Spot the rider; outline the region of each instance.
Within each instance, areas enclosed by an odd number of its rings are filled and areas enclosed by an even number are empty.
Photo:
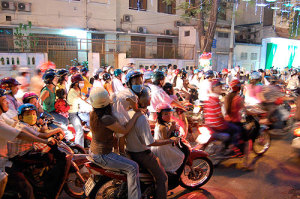
[[[156,106],[161,103],[165,103],[169,104],[174,107],[178,107],[184,110],[186,109],[177,101],[171,98],[162,88],[165,82],[165,77],[163,72],[159,71],[158,71],[154,73],[152,80],[153,80],[153,84],[149,84],[149,86],[151,90],[151,100],[150,105],[148,108],[150,112],[150,120],[155,121],[156,119]]]
[[[113,93],[113,90],[111,82],[111,75],[109,73],[105,73],[104,75],[103,73],[103,79],[105,83],[104,83],[103,87],[107,90],[110,95],[114,94]]]
[[[68,78],[67,85],[66,83],[67,92],[68,92],[71,85],[71,80],[72,76],[78,73],[79,73],[79,71],[78,67],[74,66],[73,66],[69,68],[69,72],[70,76]]]
[[[211,82],[214,77],[214,72],[211,70],[209,70],[205,72],[204,77],[205,79],[204,80],[200,82],[198,91],[199,95],[198,97],[200,101],[206,101],[208,100],[211,86]]]
[[[67,129],[68,123],[69,125],[68,119],[59,114],[55,112],[55,102],[56,98],[55,91],[55,87],[56,87],[54,83],[56,77],[56,73],[53,71],[46,71],[46,72],[43,76],[44,83],[47,85],[42,89],[40,97],[40,100],[43,107],[43,110],[48,113],[52,116],[54,117],[55,122],[60,124],[61,128],[67,133],[68,130]]]
[[[84,80],[84,85],[81,89],[82,94],[84,94],[87,98],[89,95],[90,91],[92,87],[92,85],[89,81],[88,73],[89,71],[87,67],[83,67],[81,70],[81,74]]]
[[[287,89],[291,90],[295,90],[299,88],[300,86],[300,84],[299,79],[297,73],[298,75],[298,71],[297,69],[293,69],[291,72],[291,76],[287,81]]]
[[[81,94],[81,89],[84,85],[84,80],[81,74],[75,74],[77,75],[73,75],[71,81],[72,83],[70,87],[69,92],[67,96],[67,101],[70,106],[69,113],[69,120],[70,122],[73,126],[76,132],[75,141],[75,143],[80,145],[80,146],[84,147],[84,133],[82,127],[81,120],[78,114],[79,112],[79,108],[80,104],[85,103],[83,99],[82,101]]]
[[[259,72],[254,71],[254,72],[251,73],[250,78],[250,84],[246,85],[245,88],[245,103],[251,105],[253,105],[261,103],[261,93],[262,89],[261,76]]]
[[[7,142],[12,141],[16,138],[26,141],[31,142],[39,142],[47,144],[54,144],[54,141],[51,137],[47,140],[34,136],[34,134],[39,134],[32,129],[25,126],[18,130],[6,124],[4,120],[0,117],[0,132],[1,130],[0,137],[0,199],[4,192],[6,186],[7,180],[7,173],[5,173],[5,167],[10,167],[11,165],[7,158]],[[33,193],[33,189],[29,183],[24,177],[20,175],[19,179],[9,180],[14,182],[15,184],[14,188],[20,192],[22,198],[34,198]],[[4,89],[0,89],[0,116],[4,113],[9,110],[8,102],[6,97],[8,93]]]
[[[225,121],[221,110],[221,106],[220,102],[219,97],[223,92],[222,88],[222,84],[219,79],[214,79],[212,80],[211,81],[211,92],[207,101],[205,101],[204,110],[205,120],[205,124],[209,127],[214,131],[217,132],[213,134],[213,135],[222,139],[228,139],[228,137],[226,133],[230,134],[232,143],[236,146],[238,146],[238,139],[240,132],[240,128],[233,124]],[[225,147],[228,147],[230,143],[226,142],[227,146]]]
[[[116,69],[114,72],[114,74],[115,78],[113,78],[112,83],[112,88],[114,93],[117,94],[121,91],[125,89],[125,88],[122,83],[121,81],[122,71],[121,69]]]
[[[66,90],[66,83],[67,85],[69,71],[65,69],[61,69],[59,70],[58,70],[56,74],[58,78],[58,82],[56,86],[56,90],[62,89]]]
[[[169,139],[173,136],[172,133],[177,130],[177,126],[175,121],[171,122],[172,112],[173,111],[171,106],[170,105],[165,103],[161,103],[156,107],[157,113],[157,121],[154,132],[154,139],[157,140],[164,140]],[[151,147],[152,152],[158,157],[159,157],[161,163],[166,171],[172,173],[176,173],[176,172],[182,164],[184,159],[184,155],[181,150],[177,147],[173,147],[172,144],[167,144],[169,145],[159,146],[160,147],[155,146]]]
[[[21,84],[15,79],[10,77],[6,77],[6,78],[1,79],[0,83],[0,87],[3,89],[7,90],[9,93],[7,96],[7,100],[9,104],[9,110],[4,114],[6,118],[13,119],[17,120],[17,110],[18,108],[21,104],[15,97],[19,89],[19,87]]]
[[[112,107],[108,92],[102,88],[94,88],[91,92],[90,99],[93,109],[90,115],[92,138],[90,152],[91,156],[95,163],[99,165],[104,168],[111,169],[119,169],[127,174],[128,196],[129,199],[141,199],[141,194],[139,180],[139,168],[137,163],[124,157],[112,152],[114,139],[114,132],[117,133],[126,135],[133,127],[137,120],[141,115],[140,111],[135,113],[132,119],[130,119],[126,125],[121,125],[117,120],[112,114]]]
[[[136,161],[140,166],[148,170],[154,178],[156,186],[156,198],[163,199],[167,197],[168,183],[167,176],[163,167],[158,159],[150,149],[151,146],[160,146],[177,142],[179,138],[173,137],[169,139],[159,140],[154,140],[151,131],[150,126],[147,119],[147,116],[141,115],[137,120],[135,125],[130,131],[126,137],[126,149],[130,156],[132,160]],[[139,98],[139,107],[143,108],[147,108],[150,103],[150,94],[148,89],[144,88]]]
[[[152,81],[153,71],[146,71],[144,74],[144,86],[149,88],[150,89],[148,85],[148,84],[152,84]]]

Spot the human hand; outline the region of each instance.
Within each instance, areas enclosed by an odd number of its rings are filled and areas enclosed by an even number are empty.
[[[173,143],[178,144],[180,140],[180,137],[171,137],[170,139],[172,144]]]
[[[57,142],[57,140],[55,138],[51,137],[49,139],[48,137],[47,143],[48,145],[52,145],[52,146],[56,144]]]
[[[170,128],[171,131],[175,131],[177,128],[175,120],[174,122],[173,120]]]

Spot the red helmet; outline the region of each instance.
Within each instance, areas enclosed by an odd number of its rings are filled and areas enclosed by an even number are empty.
[[[241,84],[239,80],[238,79],[234,79],[236,80],[231,81],[229,85],[232,90],[235,91],[239,91],[241,86]]]
[[[222,70],[222,74],[228,74],[228,70],[229,69],[225,68]]]
[[[0,80],[0,87],[4,89],[9,89],[14,86],[21,85],[15,78],[9,77],[7,77]]]
[[[24,104],[27,103],[29,103],[29,100],[33,98],[34,98],[38,99],[38,95],[36,93],[30,92],[28,92],[24,94],[22,99]]]
[[[156,112],[159,113],[163,111],[169,111],[167,112],[173,111],[171,106],[169,104],[165,103],[162,103],[156,106]]]
[[[175,72],[176,76],[177,75],[180,73],[180,69],[176,69]]]
[[[77,75],[73,75],[71,78],[71,82],[73,83],[76,83],[80,81],[84,81],[84,80],[81,74],[75,74]]]

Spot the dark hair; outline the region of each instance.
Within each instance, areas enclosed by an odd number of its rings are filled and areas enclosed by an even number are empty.
[[[58,84],[63,85],[61,84],[65,81],[65,77],[68,75],[66,74],[64,75],[59,77],[58,82]]]
[[[160,124],[166,126],[167,126],[167,122],[162,119],[162,112],[165,112],[163,111],[159,112],[157,114],[157,120],[158,124]]]
[[[234,91],[230,93],[226,96],[225,100],[225,104],[224,102],[226,112],[228,115],[231,114],[231,110],[233,109],[231,109],[233,98],[236,96],[237,92],[238,91]]]
[[[112,115],[112,108],[110,104],[105,107],[101,108],[94,108],[94,111],[98,117],[98,119],[100,119],[105,115]]]
[[[177,65],[173,65],[173,69],[177,70],[175,69],[177,69]]]
[[[163,90],[169,95],[173,95],[174,94],[173,85],[172,84],[167,82],[168,83],[165,83],[164,87],[163,85]],[[172,92],[173,90],[173,94]]]
[[[56,97],[57,95],[58,99],[65,99],[64,96],[65,94],[66,96],[66,92],[65,89],[58,89],[56,92]]]

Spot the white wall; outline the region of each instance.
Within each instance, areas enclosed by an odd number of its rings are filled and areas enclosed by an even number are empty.
[[[234,50],[235,64],[235,65],[239,65],[242,67],[240,68],[245,68],[247,71],[256,70],[260,68],[262,68],[261,57],[261,50],[262,46],[261,45],[249,44],[236,43]],[[246,52],[247,54],[247,60],[242,60],[241,58],[241,54],[242,52]],[[255,60],[251,60],[251,53],[257,53],[257,59]]]

